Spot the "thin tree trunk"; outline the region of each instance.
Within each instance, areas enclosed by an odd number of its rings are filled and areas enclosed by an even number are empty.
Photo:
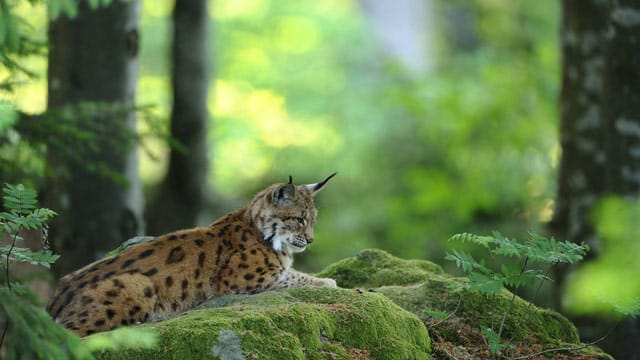
[[[171,135],[185,147],[186,151],[172,148],[170,154],[169,167],[166,175],[149,207],[148,214],[149,234],[159,234],[196,225],[198,216],[205,203],[208,169],[207,126],[208,121],[207,98],[209,81],[208,12],[208,0],[176,0],[173,15],[173,42],[172,53],[173,67],[172,71],[173,101],[171,120]]]
[[[81,162],[59,157],[56,153],[48,153],[48,159],[55,171],[47,188],[46,204],[61,214],[55,219],[50,233],[53,245],[58,253],[62,255],[55,268],[58,274],[64,274],[101,256],[124,240],[140,232],[142,225],[142,190],[138,175],[136,149],[129,144],[122,144],[118,147],[113,146],[111,138],[128,138],[122,132],[135,131],[135,112],[131,110],[117,118],[98,112],[83,115],[91,117],[94,125],[101,128],[102,135],[95,140],[96,150],[93,158],[86,158]],[[50,45],[48,79],[48,108],[51,110],[84,102],[99,102],[119,106],[134,105],[138,70],[138,33],[139,1],[133,0],[125,2],[115,0],[108,6],[91,11],[85,2],[80,2],[78,16],[71,20],[63,16],[50,23],[49,32]],[[101,164],[126,178],[126,185],[96,171],[96,164]]]
[[[578,243],[587,242],[592,248],[592,252],[597,249],[596,237],[589,215],[595,201],[603,192],[605,188],[604,174],[606,155],[604,147],[606,125],[602,113],[602,90],[604,58],[608,22],[605,15],[608,5],[598,0],[564,0],[562,4],[562,27],[561,31],[562,53],[562,85],[560,97],[560,140],[562,148],[562,155],[559,172],[557,201],[551,228],[559,238]],[[556,274],[556,289],[554,293],[554,303],[559,309],[561,289],[567,269],[559,268]]]

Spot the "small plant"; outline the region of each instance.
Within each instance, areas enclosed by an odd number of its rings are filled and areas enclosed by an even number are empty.
[[[0,212],[0,268],[2,281],[0,285],[0,358],[9,360],[18,359],[93,359],[92,352],[128,348],[147,348],[153,346],[158,338],[155,332],[149,329],[118,329],[109,333],[97,334],[83,342],[79,337],[54,322],[48,313],[38,304],[35,298],[21,282],[12,280],[11,266],[18,263],[27,263],[48,268],[60,257],[47,249],[36,251],[18,246],[22,239],[20,235],[23,231],[46,228],[46,221],[57,215],[54,211],[44,208],[37,208],[37,192],[22,185],[7,185],[2,189],[4,211]]]
[[[26,293],[25,287],[20,283],[11,281],[10,269],[12,264],[19,263],[29,263],[35,265],[40,265],[48,268],[60,257],[48,250],[34,251],[16,245],[23,240],[19,233],[28,230],[35,230],[43,228],[48,220],[57,214],[53,211],[45,208],[36,208],[37,202],[37,196],[35,190],[27,189],[22,185],[15,186],[7,184],[3,189],[3,204],[6,211],[0,212],[0,238],[8,240],[8,244],[0,244],[0,268],[5,276],[3,286],[21,295]]]
[[[468,280],[463,287],[486,294],[495,296],[502,292],[506,287],[516,289],[536,283],[540,285],[545,281],[550,279],[543,269],[531,267],[534,263],[539,264],[554,265],[562,263],[572,264],[581,261],[589,250],[587,245],[582,245],[569,242],[561,242],[537,234],[531,233],[528,240],[523,242],[506,237],[495,231],[491,236],[481,236],[465,233],[455,235],[448,240],[473,244],[486,248],[489,254],[490,264],[496,264],[498,260],[502,260],[499,270],[495,270],[482,259],[478,261],[468,251],[454,250],[446,255],[445,259],[452,261],[467,274]],[[498,354],[508,347],[501,339],[505,321],[509,315],[516,297],[515,292],[511,298],[508,309],[502,316],[499,326],[495,329],[491,327],[482,327],[482,333],[492,354]]]
[[[37,305],[35,298],[24,285],[12,278],[11,269],[13,264],[26,263],[48,267],[59,258],[48,250],[34,251],[30,249],[18,246],[22,239],[20,235],[23,231],[43,228],[48,220],[55,215],[54,211],[43,208],[37,208],[37,197],[36,192],[21,185],[5,185],[2,190],[4,211],[0,212],[0,266],[2,281],[0,289],[0,344],[2,351],[0,357],[7,359],[92,359],[91,353],[82,345],[80,339],[55,323],[42,307]]]

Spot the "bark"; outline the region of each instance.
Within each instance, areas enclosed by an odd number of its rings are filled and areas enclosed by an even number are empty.
[[[603,91],[603,116],[607,125],[607,139],[605,146],[607,157],[605,172],[606,186],[606,193],[637,201],[640,194],[640,43],[636,40],[640,30],[640,1],[621,0],[612,3],[611,8],[608,13],[612,31],[605,57]],[[637,344],[640,340],[640,319],[626,318],[619,323],[601,346],[617,359],[625,359],[636,360],[640,359],[640,349]],[[580,319],[581,330],[586,334],[593,328],[598,329],[601,334],[607,330],[595,319],[586,319],[587,326],[582,325],[585,319]]]
[[[584,241],[596,249],[595,233],[589,221],[589,214],[596,199],[605,190],[604,172],[606,156],[604,143],[606,126],[602,113],[602,90],[604,58],[608,22],[605,15],[608,5],[599,0],[563,0],[561,37],[562,45],[562,84],[560,98],[560,139],[562,150],[562,156],[560,164],[557,200],[552,227],[563,239],[579,243]]]
[[[605,108],[604,114],[605,120],[608,125],[606,149],[607,153],[606,179],[608,192],[630,199],[640,197],[640,44],[637,37],[640,32],[640,1],[621,0],[613,3],[609,16],[613,30],[612,35],[605,58],[605,77],[603,93]]]
[[[135,147],[130,144],[122,144],[118,147],[113,146],[112,139],[128,138],[122,133],[135,131],[135,112],[131,110],[113,117],[99,112],[88,115],[93,122],[91,127],[100,128],[102,135],[95,139],[95,153],[79,162],[49,151],[48,160],[54,170],[47,188],[45,203],[60,214],[53,222],[50,234],[56,252],[63,255],[54,268],[58,274],[64,274],[100,257],[126,239],[141,231],[142,192],[137,169],[137,158]],[[80,3],[77,17],[71,20],[62,16],[49,24],[48,109],[54,110],[88,101],[110,104],[116,107],[134,104],[138,69],[138,33],[139,1],[133,0],[125,2],[115,0],[108,6],[94,11],[90,10],[85,2]],[[101,164],[112,171],[122,175],[126,183],[116,181],[96,170],[95,164]],[[78,144],[67,144],[72,148]]]
[[[172,147],[167,174],[149,207],[148,220],[150,234],[159,234],[196,225],[198,216],[205,203],[208,168],[207,127],[208,119],[207,100],[209,80],[208,15],[208,0],[176,0],[173,15],[173,42],[172,53],[173,67],[172,71],[173,103],[171,119],[171,135],[185,147],[186,152]]]
[[[560,165],[557,202],[552,229],[561,238],[575,242],[587,242],[592,248],[590,258],[597,257],[600,245],[591,222],[591,212],[596,202],[605,195],[618,195],[630,199],[637,198],[640,192],[640,85],[640,45],[635,39],[640,27],[640,2],[627,0],[612,2],[593,0],[564,0],[562,22],[562,88],[560,102],[562,159]],[[636,346],[640,332],[638,321],[630,319],[619,324],[600,346],[616,358],[640,359],[640,350]],[[593,340],[608,332],[614,325],[592,317],[573,318],[585,342]],[[557,285],[561,288],[567,269],[561,269],[557,275]],[[560,304],[559,297],[560,291],[556,291],[556,304]]]
[[[602,90],[604,59],[608,26],[608,21],[604,15],[609,5],[597,0],[563,0],[562,5],[561,46],[562,50],[562,79],[559,103],[560,111],[560,139],[562,154],[559,168],[558,187],[555,212],[550,227],[558,238],[577,243],[585,242],[591,246],[590,257],[596,253],[598,244],[593,226],[590,222],[590,213],[596,200],[605,191],[605,181],[603,175],[606,161],[605,144],[606,125],[602,113]],[[554,276],[556,280],[553,295],[553,305],[560,310],[562,289],[568,269],[564,267],[556,267]]]

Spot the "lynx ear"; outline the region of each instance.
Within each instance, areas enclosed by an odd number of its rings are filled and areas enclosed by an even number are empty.
[[[318,183],[303,185],[312,192],[312,195],[314,195],[320,191],[328,181],[336,175],[337,175],[337,172],[335,172],[329,176],[324,180]]]
[[[277,205],[282,203],[289,202],[293,201],[295,197],[295,186],[290,183],[288,184],[283,184],[279,186],[273,191],[272,196],[272,202]]]

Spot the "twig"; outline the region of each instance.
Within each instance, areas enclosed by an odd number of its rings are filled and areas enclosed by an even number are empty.
[[[533,301],[537,296],[541,288],[544,283],[544,279],[540,279],[540,281],[532,297],[532,301],[529,302],[527,306],[527,311],[529,311],[533,306]],[[558,263],[553,263],[547,270],[543,276],[548,277],[551,270],[553,266],[554,266]],[[518,321],[516,328],[520,328],[522,324],[524,317],[521,316]],[[508,341],[508,343],[512,343],[515,336],[515,332],[514,332]]]
[[[12,290],[10,278],[10,257],[13,250],[15,246],[18,236],[18,231],[15,231],[15,232],[12,237],[11,247],[9,249],[6,255],[6,276],[7,286],[10,291]],[[22,215],[22,198],[19,203],[18,214]]]
[[[458,300],[458,302],[456,308],[451,312],[443,319],[433,324],[433,326],[437,326],[442,323],[448,320],[449,319],[456,313],[459,308],[461,304],[462,298],[462,296],[460,296]]]
[[[8,251],[6,255],[6,276],[7,286],[10,291],[12,290],[10,278],[10,256],[15,246],[16,241],[17,239],[18,233],[16,232],[13,236],[11,246]]]
[[[4,342],[5,337],[8,330],[9,324],[7,320],[7,323],[4,328],[2,334],[0,338],[0,348],[2,348],[2,345]]]
[[[12,290],[10,278],[10,257],[16,243],[18,235],[17,230],[12,237],[11,245],[6,255],[6,276],[7,286],[10,292]],[[0,338],[0,348],[4,342],[5,337],[8,330],[9,323],[7,318],[7,323],[4,328],[2,334]],[[19,209],[19,210],[21,214],[21,209]]]
[[[498,333],[498,339],[500,339],[503,331],[505,322],[507,317],[511,311],[515,302],[515,299],[516,295],[513,291],[512,296],[512,297],[507,310],[503,316],[501,322]],[[528,263],[528,257],[525,256],[522,263],[520,272],[519,276],[520,275],[521,277],[525,270]]]
[[[596,344],[602,341],[611,334],[611,333],[616,326],[614,326],[603,336],[596,340],[577,347],[562,347],[543,350],[532,354],[513,358],[510,359],[515,360],[522,360],[531,358],[540,355],[547,353],[553,352],[564,351],[575,351],[583,349]]]
[[[446,349],[439,349],[442,351],[451,359],[456,360],[461,360],[456,357],[456,356],[451,353]]]

